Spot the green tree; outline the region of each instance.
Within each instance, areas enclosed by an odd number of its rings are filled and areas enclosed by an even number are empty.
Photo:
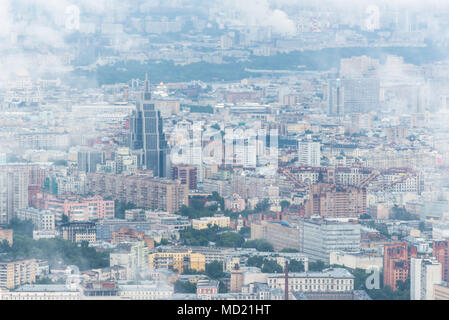
[[[219,247],[240,248],[241,248],[245,241],[244,237],[241,234],[233,232],[225,232],[218,235],[218,238],[216,242],[216,246]]]
[[[195,284],[193,284],[188,281],[183,281],[177,280],[175,283],[174,289],[175,293],[185,293],[183,294],[196,293],[197,289]]]
[[[318,260],[315,262],[310,262],[309,265],[309,270],[312,271],[322,271],[328,267],[322,260]]]
[[[296,249],[290,248],[285,248],[283,249],[279,252],[286,253],[296,253],[300,252]]]
[[[12,218],[9,223],[7,227],[7,229],[13,229],[14,233],[14,235],[21,235],[29,237],[33,237],[33,233],[34,227],[33,222],[30,220],[25,220],[23,221],[17,218]]]
[[[274,260],[265,259],[264,263],[263,263],[261,271],[264,273],[281,273],[284,271],[282,267]]]
[[[305,271],[304,264],[301,262],[294,259],[293,259],[289,261],[288,268],[289,272],[303,272]]]
[[[239,230],[239,234],[240,234],[245,238],[250,238],[251,234],[251,228],[249,227],[243,227]]]
[[[264,212],[268,210],[270,208],[270,204],[268,199],[265,199],[258,203],[257,204],[254,211],[257,213]]]
[[[280,202],[281,207],[282,211],[283,211],[288,208],[289,208],[291,204],[290,203],[289,201],[285,200],[284,200]]]
[[[261,268],[264,262],[264,258],[261,256],[252,256],[247,259],[246,265],[252,267],[256,267]]]
[[[217,261],[212,261],[211,263],[207,264],[206,265],[206,275],[213,279],[218,279],[222,278],[226,275],[223,271],[223,262]]]
[[[273,252],[274,250],[274,248],[272,244],[265,240],[261,239],[257,239],[255,240],[250,240],[245,242],[243,246],[243,247],[248,248],[254,248],[258,251],[263,252]]]

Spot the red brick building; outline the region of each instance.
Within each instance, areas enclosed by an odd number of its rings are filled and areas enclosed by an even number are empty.
[[[390,286],[394,290],[398,289],[396,287],[398,281],[406,281],[409,275],[410,267],[410,257],[417,257],[417,252],[416,247],[408,247],[408,243],[395,243],[397,244],[384,245],[384,273],[383,286]]]
[[[446,282],[449,282],[449,240],[445,240],[441,241],[434,241],[433,244],[433,254],[441,265],[442,265],[442,280]]]

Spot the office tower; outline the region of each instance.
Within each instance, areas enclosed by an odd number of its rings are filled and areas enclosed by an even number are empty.
[[[410,290],[411,300],[434,300],[434,284],[440,284],[442,280],[441,275],[441,264],[435,259],[422,259],[412,258],[411,261],[410,277],[411,281],[410,286],[411,284]]]
[[[417,255],[416,247],[408,247],[407,243],[396,243],[398,244],[384,245],[384,275],[383,286],[390,286],[393,290],[397,290],[397,281],[406,281],[409,275],[410,265],[410,257],[416,257]]]
[[[168,177],[168,163],[167,161],[168,147],[163,130],[163,120],[160,114],[160,111],[156,111],[154,103],[151,102],[150,84],[147,74],[145,81],[145,89],[140,101],[138,102],[137,109],[133,113],[130,119],[130,132],[129,141],[131,150],[138,151],[140,158],[140,165],[148,170],[152,170],[154,177]]]
[[[434,241],[433,244],[433,254],[434,256],[442,266],[442,280],[446,282],[449,282],[449,240],[445,240],[441,241]]]
[[[187,165],[173,165],[172,170],[172,178],[173,180],[180,179],[182,184],[188,186],[189,190],[196,190],[197,188],[197,169],[195,166]]]
[[[335,79],[337,80],[331,80],[329,81],[328,92],[328,97],[329,109],[328,111],[329,115],[340,115],[344,114],[344,88],[342,87],[342,83],[340,79]]]
[[[300,166],[320,167],[321,153],[321,146],[320,142],[315,142],[308,140],[298,142],[298,161]]]
[[[28,206],[28,190],[30,175],[27,167],[18,165],[4,165],[0,167],[0,224],[7,224],[13,216],[15,210],[24,208]]]
[[[373,78],[354,78],[350,79],[345,79],[341,80],[344,91],[344,114],[359,113],[367,113],[372,111],[376,111],[379,107],[380,95],[380,83],[379,79]]]
[[[86,172],[92,173],[96,172],[97,164],[101,164],[104,163],[104,153],[101,151],[90,149],[86,149],[78,151],[77,161],[79,170],[82,172]]]

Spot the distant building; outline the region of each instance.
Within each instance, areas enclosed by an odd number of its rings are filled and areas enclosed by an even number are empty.
[[[6,262],[0,262],[0,288],[7,289],[13,289],[21,285],[34,283],[36,280],[37,265],[35,259],[31,259],[27,260],[18,260]]]
[[[195,253],[191,251],[177,250],[176,251],[160,252],[156,252],[149,254],[148,259],[150,269],[160,269],[169,268],[178,270],[178,273],[182,273],[183,271],[188,269],[198,271],[205,271],[206,259],[204,255],[200,253]]]
[[[342,79],[341,82],[344,89],[344,114],[359,113],[366,113],[378,110],[380,99],[380,83],[379,79],[373,78],[362,78],[357,77],[349,79]]]
[[[367,213],[367,194],[365,189],[361,188],[331,184],[318,183],[310,188],[309,197],[305,205],[305,212],[307,217],[318,216],[325,218],[350,217],[359,217]]]
[[[411,296],[411,300],[434,300],[435,298],[434,285],[442,283],[441,270],[441,264],[435,259],[423,259],[411,258],[411,268],[410,273],[411,285],[410,292]]]
[[[197,284],[197,295],[200,299],[205,300],[210,300],[213,296],[218,294],[219,290],[219,281],[215,280],[199,280]]]
[[[348,268],[355,269],[359,269],[368,270],[373,267],[377,268],[380,271],[383,267],[383,258],[380,256],[371,255],[360,252],[330,252],[330,260],[329,265],[340,265]]]
[[[232,196],[225,198],[224,205],[225,203],[225,210],[231,210],[235,212],[237,212],[244,211],[246,207],[245,205],[245,201],[239,194],[235,193]]]
[[[180,179],[182,184],[188,186],[189,190],[196,190],[197,188],[197,169],[195,166],[189,165],[173,165],[172,168],[172,178],[173,180]]]
[[[449,279],[449,240],[442,240],[440,241],[434,241],[433,244],[433,255],[438,261],[441,264],[442,268],[442,280],[448,283]]]
[[[350,292],[354,290],[354,277],[348,270],[341,268],[335,268],[331,269],[327,269],[320,272],[289,273],[288,281],[289,291],[291,292],[295,291],[306,292]],[[282,274],[272,274],[268,275],[267,281],[269,288],[278,288],[284,290],[285,288],[285,275],[281,273]]]
[[[434,285],[434,300],[449,300],[449,283],[446,282],[442,282],[442,283]]]
[[[103,197],[108,197],[126,203],[130,202],[139,207],[143,207],[157,209],[171,213],[175,213],[184,205],[188,205],[188,189],[187,185],[182,185],[180,181],[176,181],[157,178],[145,175],[128,176],[111,174],[95,173],[97,174],[88,174],[87,179],[88,191]]]
[[[330,256],[331,252],[339,251],[356,252],[360,250],[361,236],[360,225],[355,221],[345,221],[314,219],[304,219],[299,221],[299,231],[301,235],[300,247],[299,251],[303,253],[313,260],[321,260],[327,263],[330,263]]]
[[[86,150],[82,150],[78,151],[78,167],[80,171],[84,172],[88,172],[92,173],[96,172],[97,166],[99,164],[105,163],[104,162],[105,158],[104,156],[104,152],[96,150],[90,149],[84,149]]]
[[[4,229],[0,227],[0,243],[4,241],[7,241],[11,247],[12,243],[13,245],[13,234],[15,232],[11,229]]]
[[[217,215],[219,216],[207,217],[203,217],[199,219],[192,219],[192,228],[197,230],[201,230],[206,229],[212,226],[217,226],[221,228],[226,228],[230,226],[230,217],[222,216]]]
[[[31,220],[34,226],[34,230],[51,231],[55,231],[55,213],[51,211],[47,210],[41,210],[29,207],[22,209],[16,211],[16,217],[21,220]]]
[[[298,162],[300,166],[320,167],[321,163],[320,164],[321,158],[321,146],[320,142],[308,141],[298,141]]]
[[[121,266],[127,269],[127,279],[130,280],[136,278],[140,272],[144,270],[147,264],[148,250],[145,246],[144,241],[134,241],[130,242],[124,242],[119,244],[110,254],[110,266]]]
[[[335,79],[337,80],[330,80],[328,86],[328,108],[329,115],[344,115],[344,88],[342,87],[342,83],[340,79]]]
[[[287,223],[271,221],[264,221],[251,223],[251,240],[263,239],[271,243],[276,251],[279,251],[283,249],[294,249],[299,250],[301,246],[301,236],[299,228],[291,226]]]
[[[169,151],[168,146],[163,129],[163,120],[159,111],[155,110],[155,104],[151,101],[150,84],[147,74],[145,81],[145,90],[138,103],[137,108],[133,113],[130,119],[130,128],[129,139],[130,149],[138,152],[140,159],[139,163],[145,168],[152,171],[155,177],[169,177],[167,157]]]
[[[153,250],[154,248],[154,240],[152,237],[148,236],[143,232],[139,232],[134,229],[128,228],[120,228],[120,229],[112,233],[112,243],[116,243],[114,244],[125,242],[129,242],[138,240],[140,241],[144,241],[145,245],[148,249],[149,250]]]
[[[384,274],[383,285],[391,287],[393,291],[397,290],[397,281],[406,281],[409,275],[410,269],[410,257],[417,257],[416,247],[409,247],[407,243],[397,243],[395,244],[384,245],[384,265],[383,270]]]
[[[77,243],[82,241],[95,242],[96,240],[96,227],[95,223],[87,222],[72,222],[70,223],[62,224],[60,234],[62,239]]]

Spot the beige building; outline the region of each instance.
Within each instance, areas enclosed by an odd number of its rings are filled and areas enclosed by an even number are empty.
[[[288,279],[289,291],[314,292],[349,292],[354,290],[354,276],[345,269],[335,268],[325,270],[322,272],[314,272],[290,273]],[[270,274],[267,279],[267,283],[270,288],[274,289],[276,288],[284,290],[285,288],[285,278],[284,274]]]
[[[188,186],[182,184],[180,180],[175,181],[150,177],[146,175],[140,175],[130,176],[100,173],[88,174],[87,188],[90,192],[103,197],[107,197],[127,203],[130,202],[139,207],[151,208],[166,211],[170,213],[175,213],[184,205],[188,205]]]
[[[51,231],[55,230],[55,213],[48,210],[40,210],[30,207],[26,208],[17,210],[15,214],[18,219],[23,220],[31,220],[36,230],[40,230]]]
[[[169,252],[157,252],[149,254],[148,259],[150,269],[169,268],[177,269],[179,273],[186,269],[201,271],[205,270],[206,260],[205,255],[198,253],[194,253],[191,251],[173,251]]]
[[[8,242],[10,246],[13,244],[13,230],[11,229],[2,229],[0,226],[0,243],[4,241],[5,240]]]
[[[233,195],[227,198],[225,198],[225,210],[230,210],[238,212],[245,210],[245,201],[239,194],[235,193]]]
[[[437,300],[449,300],[449,284],[445,282],[442,282],[444,283],[434,285],[434,299]]]
[[[242,287],[244,283],[244,271],[240,269],[236,269],[231,271],[231,275],[230,292],[236,292],[240,293],[242,291]]]
[[[274,249],[278,251],[284,249],[295,249],[299,250],[300,246],[300,231],[298,228],[292,227],[288,225],[273,221],[259,221],[251,224],[251,240],[259,239],[263,239],[268,241],[273,245]]]
[[[230,226],[230,217],[222,216],[215,216],[213,217],[203,217],[199,219],[192,219],[192,228],[197,230],[201,230],[209,228],[211,226],[217,226],[221,228],[226,228]]]
[[[36,280],[36,273],[37,267],[35,259],[30,259],[28,260],[20,260],[8,262],[0,262],[0,288],[9,289],[13,289],[21,285],[34,283]]]
[[[378,256],[369,255],[358,252],[357,253],[339,252],[330,252],[330,265],[339,265],[353,269],[362,269],[367,270],[373,267],[378,268],[378,270],[382,270],[383,266],[383,258]]]

